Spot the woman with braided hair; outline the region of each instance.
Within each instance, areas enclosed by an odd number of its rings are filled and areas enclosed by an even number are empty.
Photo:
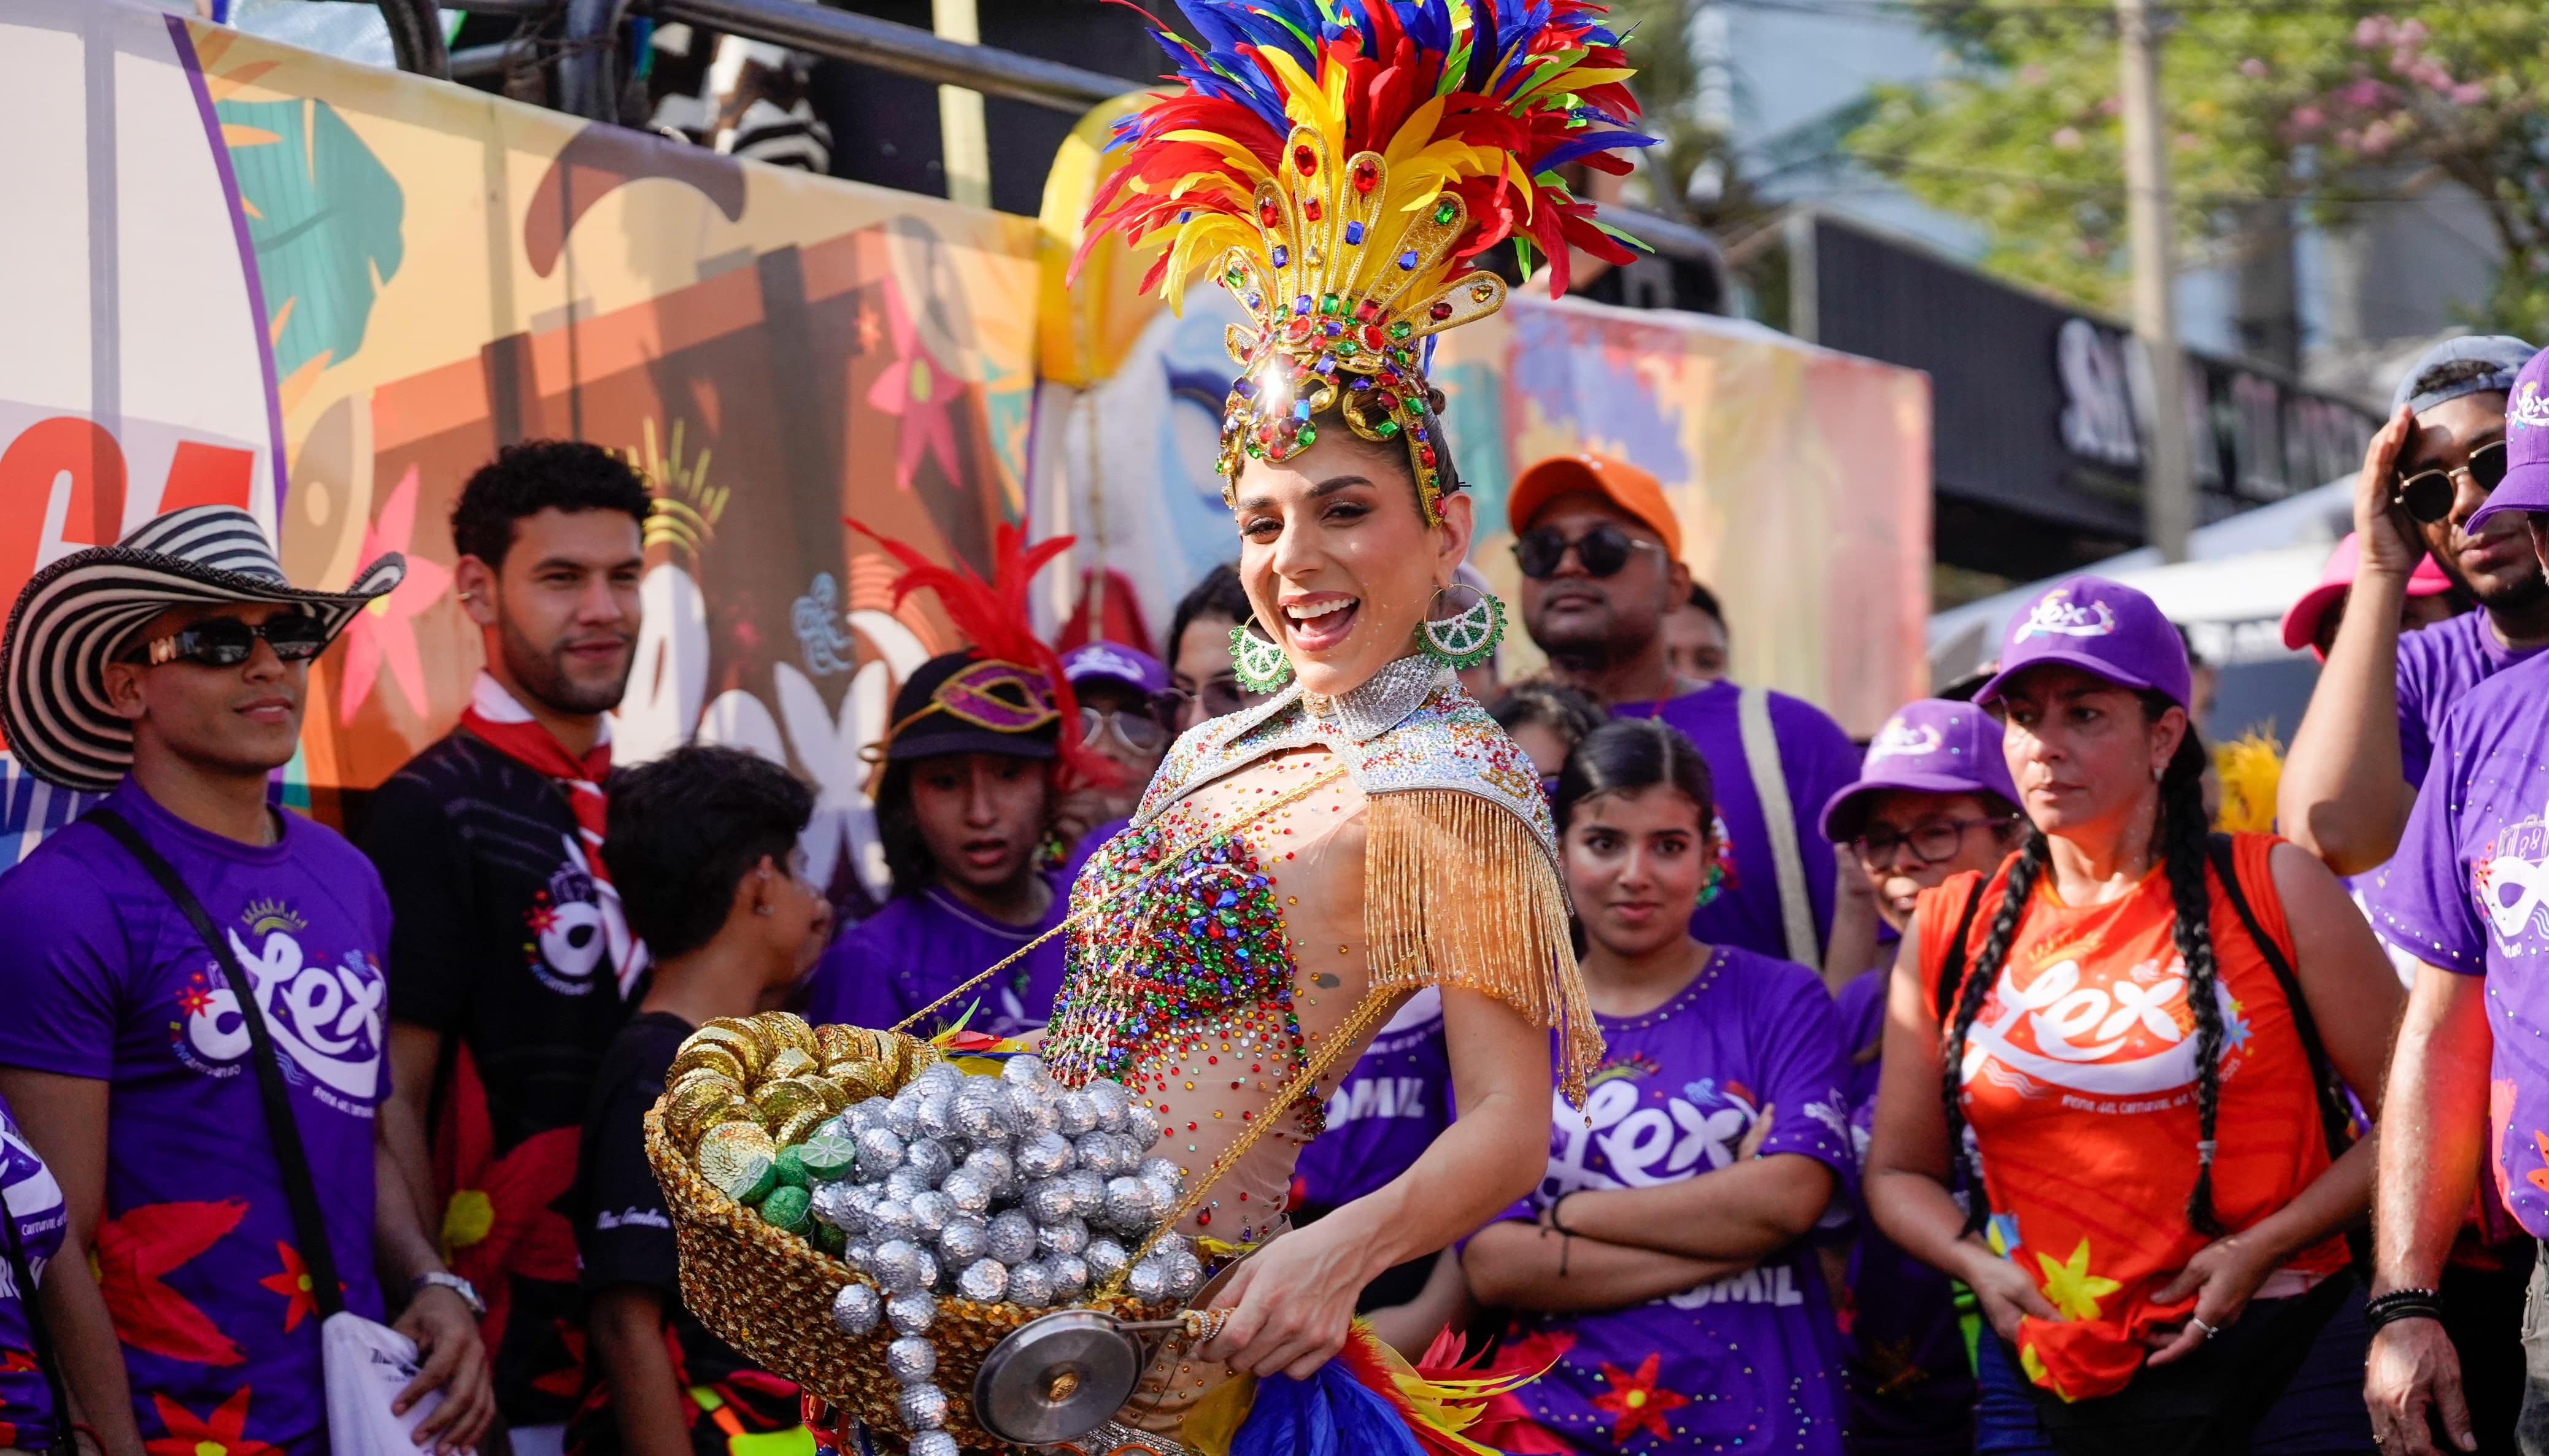
[[[1978,1452],[2362,1452],[2372,1444],[2359,1398],[2363,1309],[2342,1232],[2365,1217],[2372,1148],[2351,1140],[2343,1091],[2373,1108],[2400,995],[2376,941],[2322,864],[2267,835],[2211,836],[2201,802],[2205,756],[2188,717],[2190,675],[2181,639],[2149,598],[2115,582],[2078,576],[2044,592],[2012,625],[1998,674],[1977,697],[2002,712],[2005,755],[2032,830],[1995,874],[1961,874],[1922,896],[1896,964],[1865,1198],[1883,1231],[1905,1250],[1971,1285],[1993,1331],[1978,1347]]]

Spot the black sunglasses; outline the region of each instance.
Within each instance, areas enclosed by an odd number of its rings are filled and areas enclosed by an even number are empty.
[[[1659,544],[1633,538],[1612,524],[1597,524],[1580,537],[1570,540],[1549,526],[1524,532],[1514,543],[1513,550],[1521,573],[1532,580],[1546,580],[1557,572],[1570,547],[1586,575],[1599,579],[1617,575],[1635,552],[1642,549],[1663,550]]]
[[[253,625],[235,617],[209,617],[177,632],[149,640],[125,654],[123,661],[158,665],[179,660],[204,667],[229,668],[245,664],[253,654],[255,642],[261,637],[284,663],[306,662],[318,656],[329,643],[327,623],[307,612],[288,612]]]
[[[2448,519],[2457,497],[2456,475],[2465,470],[2481,494],[2491,494],[2502,481],[2508,470],[2507,442],[2499,439],[2470,451],[2465,466],[2452,470],[2433,467],[2399,480],[2392,500],[2419,523],[2432,524]]]

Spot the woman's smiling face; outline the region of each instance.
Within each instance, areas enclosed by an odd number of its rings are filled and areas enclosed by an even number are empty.
[[[1343,424],[1332,424],[1313,445],[1282,462],[1250,460],[1239,477],[1235,514],[1242,541],[1240,573],[1256,613],[1257,625],[1281,646],[1307,691],[1331,695],[1347,692],[1410,650],[1436,592],[1450,581],[1468,544],[1473,505],[1464,492],[1448,495],[1441,501],[1443,524],[1424,523],[1403,450],[1354,439]]]

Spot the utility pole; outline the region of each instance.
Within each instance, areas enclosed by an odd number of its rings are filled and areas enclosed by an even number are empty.
[[[2173,225],[2167,155],[2168,137],[2160,99],[2157,27],[2150,0],[2117,0],[2134,328],[2149,372],[2149,411],[2144,423],[2143,493],[2146,535],[2167,562],[2184,561],[2196,513],[2190,454],[2183,355],[2179,347],[2172,294]]]

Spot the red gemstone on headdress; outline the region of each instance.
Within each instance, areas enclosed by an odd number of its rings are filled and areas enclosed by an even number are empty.
[[[1360,301],[1356,308],[1354,317],[1361,321],[1369,321],[1377,314],[1378,307],[1375,301],[1368,297]]]
[[[1308,317],[1297,316],[1288,320],[1286,327],[1287,335],[1296,340],[1308,337],[1312,326],[1312,321]]]
[[[1312,176],[1316,172],[1317,160],[1316,153],[1306,144],[1295,144],[1292,150],[1292,160],[1296,169],[1303,177]]]
[[[1450,301],[1438,301],[1429,308],[1429,316],[1433,320],[1440,321],[1449,318],[1454,311]]]
[[[1383,350],[1386,346],[1386,338],[1378,325],[1367,323],[1363,330],[1363,339],[1367,346],[1375,350]]]
[[[1279,213],[1275,202],[1271,196],[1258,200],[1258,216],[1262,226],[1268,228],[1276,227],[1279,221]]]
[[[1305,201],[1302,209],[1304,218],[1309,222],[1316,223],[1322,219],[1322,206],[1318,198],[1310,198]]]
[[[1361,158],[1354,163],[1350,175],[1351,184],[1359,194],[1369,195],[1377,183],[1377,167],[1369,158]]]

